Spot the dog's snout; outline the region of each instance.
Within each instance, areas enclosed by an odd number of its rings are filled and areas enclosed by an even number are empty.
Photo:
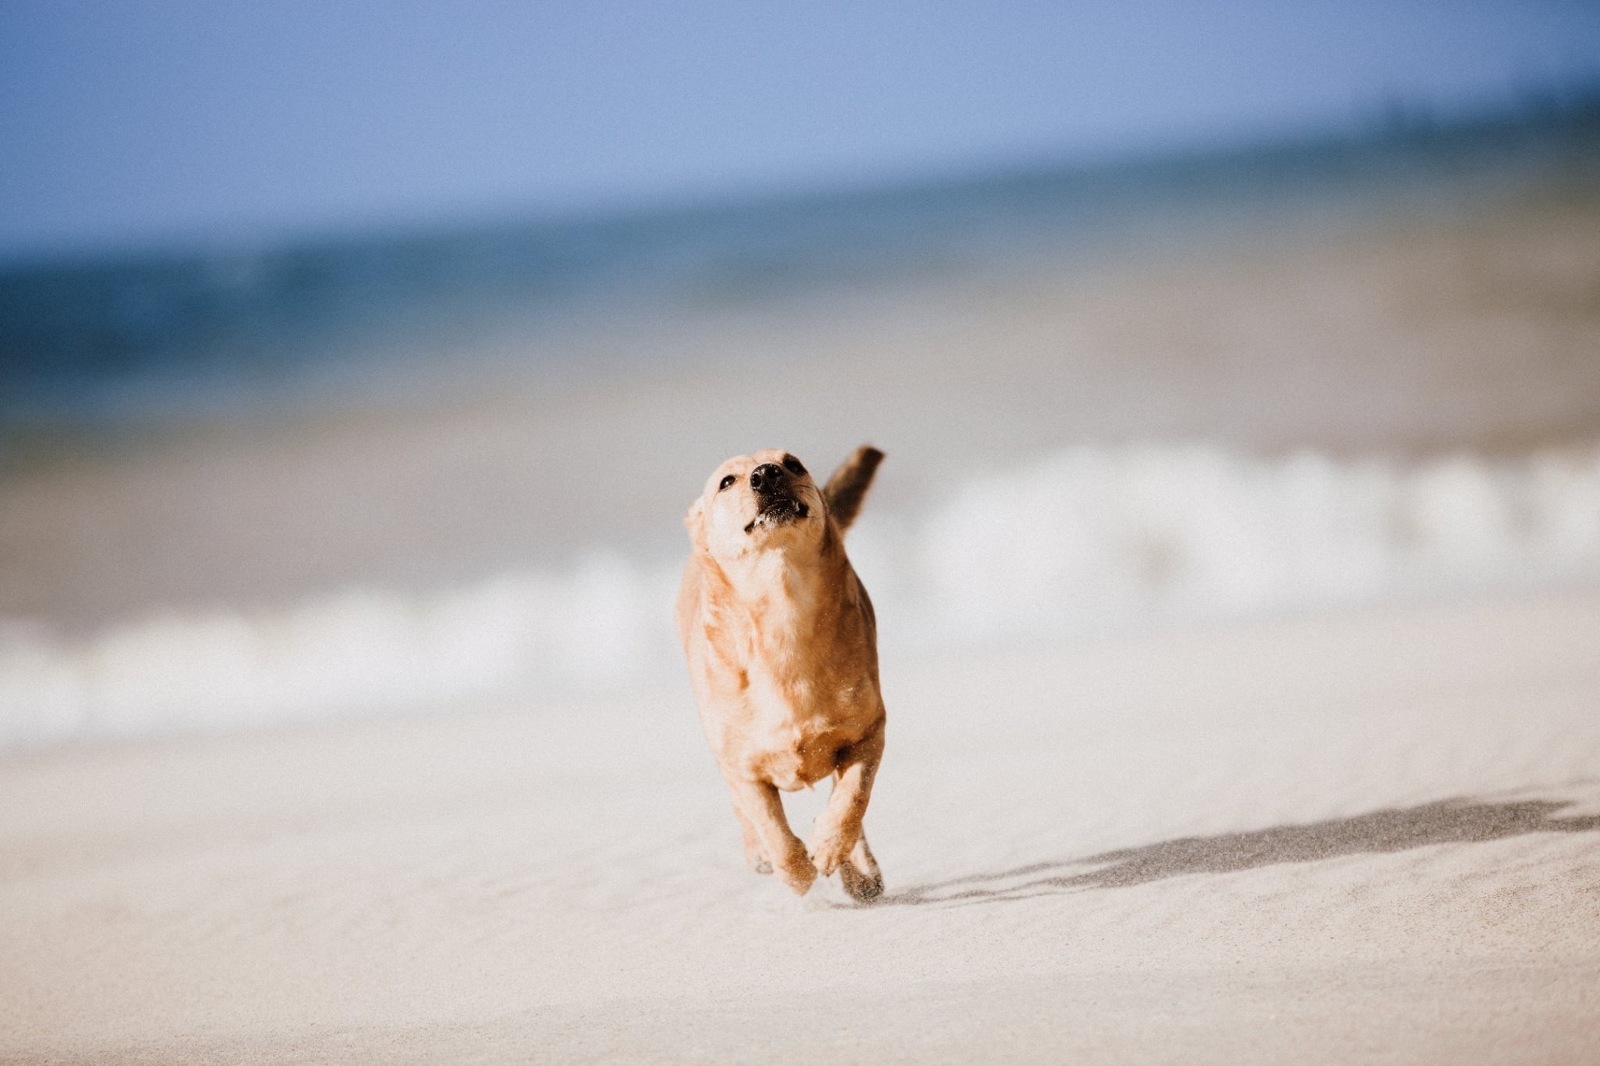
[[[757,494],[766,494],[778,491],[788,479],[782,467],[769,463],[757,466],[750,475],[750,485]]]

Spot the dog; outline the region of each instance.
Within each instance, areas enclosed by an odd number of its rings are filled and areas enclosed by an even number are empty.
[[[731,794],[747,861],[759,874],[773,872],[798,895],[805,895],[817,877],[839,872],[844,889],[856,900],[869,902],[883,894],[883,877],[861,826],[884,748],[886,715],[879,687],[875,617],[870,598],[847,558],[843,538],[859,509],[884,453],[863,445],[819,488],[800,460],[780,449],[729,458],[714,471],[684,518],[692,542],[675,614],[704,729]],[[834,780],[829,800],[806,846],[787,824],[780,793],[810,786],[831,775]]]

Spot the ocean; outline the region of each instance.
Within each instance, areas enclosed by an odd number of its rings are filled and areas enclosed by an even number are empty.
[[[1194,152],[1088,166],[1021,169],[973,177],[558,221],[500,221],[475,227],[314,237],[292,242],[161,249],[112,257],[34,261],[0,258],[0,441],[21,431],[145,424],[309,406],[350,406],[393,397],[400,381],[428,391],[460,375],[584,371],[561,363],[593,324],[704,316],[728,309],[827,302],[843,295],[1048,264],[1087,263],[1137,250],[1201,243],[1218,235],[1381,207],[1416,213],[1501,183],[1568,182],[1591,187],[1600,164],[1600,106],[1445,127],[1412,127],[1214,152]]]
[[[576,219],[181,248],[86,260],[0,260],[0,749],[511,703],[530,710],[567,692],[686,691],[670,627],[671,596],[685,543],[679,519],[709,470],[730,453],[783,445],[823,472],[864,439],[889,453],[850,550],[879,607],[886,666],[961,649],[1062,645],[1150,627],[1206,626],[1414,600],[1509,594],[1600,583],[1600,108],[1226,150]]]

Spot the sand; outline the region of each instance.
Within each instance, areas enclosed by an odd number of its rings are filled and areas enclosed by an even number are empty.
[[[1600,1042],[1600,593],[1578,591],[1429,603],[885,664],[890,746],[867,823],[889,885],[880,905],[852,906],[832,881],[801,902],[742,867],[735,826],[682,684],[637,697],[453,709],[441,715],[253,734],[63,747],[0,761],[0,1062],[426,1062],[703,1061],[1596,1062]],[[820,805],[821,793],[790,797],[791,818],[803,826]]]
[[[501,367],[582,366],[585,373],[472,380],[418,400],[24,446],[0,457],[0,1062],[1490,1062],[1600,1062],[1600,302],[1600,200],[1591,184],[1531,184],[1411,209],[1289,224],[828,299],[734,304],[672,321],[608,320],[562,349],[505,351]],[[802,901],[743,867],[735,824],[665,632],[682,512],[706,471],[729,453],[782,444],[822,469],[866,438],[891,456],[851,548],[881,606],[890,742],[868,823],[890,893],[859,907],[830,882]],[[1036,480],[1058,510],[1105,520],[1106,537],[1017,539],[1015,480]],[[1106,596],[1019,564],[1061,559],[1090,576],[1149,570]],[[1142,493],[1162,504],[1143,526],[1116,509]],[[824,797],[791,796],[791,819],[804,827]],[[446,375],[495,353],[440,353]],[[916,638],[945,603],[961,624]],[[1096,623],[1074,630],[1048,609],[1063,604]]]

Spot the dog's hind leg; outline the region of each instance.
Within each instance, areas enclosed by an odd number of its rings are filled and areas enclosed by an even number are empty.
[[[740,826],[744,853],[746,861],[753,871],[759,874],[768,875],[773,872],[773,867],[762,849],[759,837],[752,823],[735,800],[733,809]]]
[[[780,879],[799,895],[804,895],[815,880],[817,871],[807,853],[805,846],[788,826],[778,790],[771,783],[741,779],[729,776],[728,783],[743,826],[747,822],[759,841],[761,853],[770,861]]]
[[[840,863],[839,870],[841,882],[850,896],[858,901],[869,902],[881,896],[884,887],[882,874],[868,844],[866,836],[863,830],[849,856]]]

